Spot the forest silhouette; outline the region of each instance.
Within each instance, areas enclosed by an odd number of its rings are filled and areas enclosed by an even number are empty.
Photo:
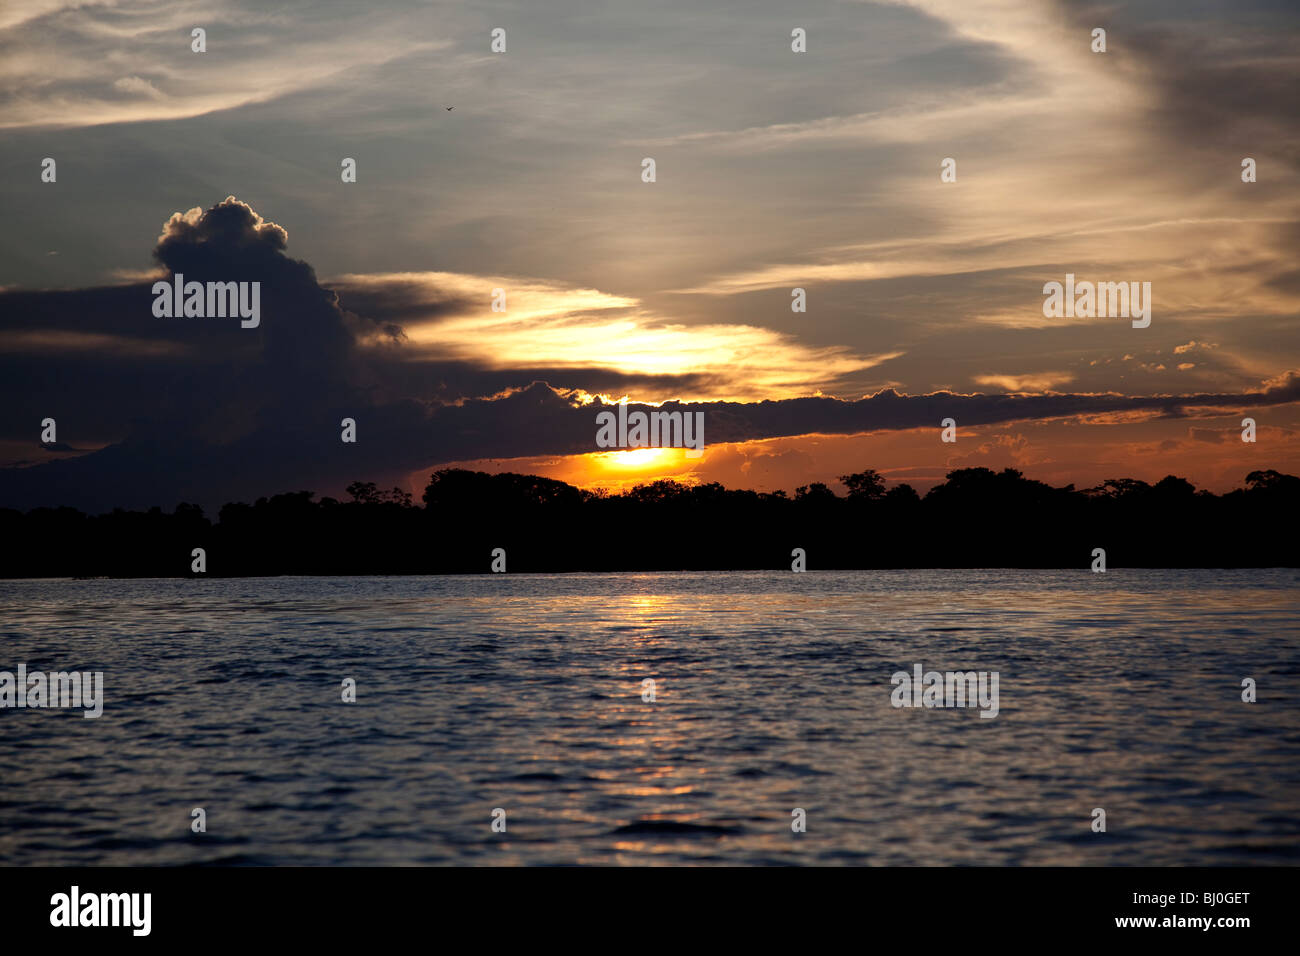
[[[215,522],[192,503],[140,512],[117,510],[92,517],[72,508],[0,509],[0,577],[190,576],[193,548],[203,548],[209,576],[489,573],[494,548],[505,549],[507,572],[790,569],[793,548],[805,549],[808,570],[863,568],[1023,567],[1088,569],[1094,548],[1104,548],[1108,567],[1296,567],[1295,517],[1300,509],[1300,478],[1270,470],[1248,473],[1245,487],[1217,496],[1171,474],[1153,485],[1134,479],[1111,479],[1094,488],[1052,487],[1011,469],[963,468],[951,472],[923,497],[905,483],[890,488],[874,469],[843,476],[844,496],[820,482],[800,487],[792,495],[728,489],[717,483],[688,485],[662,479],[619,494],[589,491],[540,476],[447,469],[434,472],[419,504],[401,489],[379,490],[373,482],[353,482],[344,501],[303,491],[222,506]]]

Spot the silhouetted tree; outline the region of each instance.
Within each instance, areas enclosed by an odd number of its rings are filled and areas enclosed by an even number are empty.
[[[818,482],[807,485],[795,488],[795,501],[822,504],[831,502],[838,499],[831,488],[823,483]]]
[[[839,476],[838,480],[848,488],[848,498],[853,499],[877,500],[885,495],[885,479],[875,469],[869,469],[857,473]]]
[[[886,502],[900,506],[912,505],[920,502],[920,496],[910,484],[901,483],[885,492],[884,497]]]

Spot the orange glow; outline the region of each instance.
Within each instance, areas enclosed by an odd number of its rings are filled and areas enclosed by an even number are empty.
[[[683,450],[674,448],[639,448],[625,451],[594,454],[590,456],[598,467],[617,470],[640,469],[665,466],[675,458],[684,458]]]
[[[638,485],[668,479],[691,485],[697,481],[696,472],[707,456],[692,458],[685,457],[688,449],[672,447],[649,447],[617,451],[584,454],[567,458],[564,480],[588,488],[602,488],[611,493],[620,493]]]
[[[1241,413],[1184,420],[1176,432],[1153,410],[1066,417],[1061,420],[972,427],[962,435],[971,442],[957,448],[934,441],[934,429],[885,430],[857,435],[807,435],[707,445],[702,458],[688,459],[683,448],[659,448],[512,459],[468,460],[436,464],[411,472],[406,485],[418,498],[434,467],[541,475],[583,488],[617,494],[664,478],[690,485],[717,481],[728,488],[788,492],[811,481],[824,481],[842,495],[836,476],[873,466],[892,483],[907,482],[922,494],[954,469],[974,467],[1014,468],[1034,479],[1058,486],[1092,487],[1111,477],[1134,477],[1154,484],[1167,474],[1184,475],[1198,487],[1221,494],[1241,486],[1248,471],[1271,467],[1293,474],[1300,472],[1300,406],[1292,404],[1272,411],[1273,422],[1261,429],[1259,444],[1240,443]]]

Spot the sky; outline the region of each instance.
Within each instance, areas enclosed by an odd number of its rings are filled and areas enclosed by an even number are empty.
[[[0,507],[68,504],[90,509],[221,502],[301,489],[336,495],[353,479],[420,490],[435,467],[527,472],[611,490],[662,477],[773,491],[871,468],[923,491],[956,467],[1015,468],[1057,486],[1177,474],[1222,493],[1259,467],[1300,473],[1300,266],[1300,11],[1291,0],[1090,4],[1044,0],[530,2],[203,2],[7,0],[0,24]],[[704,411],[706,451],[608,452],[596,448],[596,411],[618,401]],[[200,281],[261,281],[262,319],[254,330],[226,317],[155,317],[152,283],[177,271]],[[1070,274],[1082,281],[1151,283],[1151,325],[1135,329],[1127,317],[1046,317],[1043,287]],[[342,418],[356,421],[356,443],[340,441]],[[956,420],[956,442],[941,441],[942,418]],[[1256,442],[1241,441],[1243,417],[1257,422]],[[41,443],[45,419],[57,422],[57,441]],[[207,31],[205,52],[192,50],[194,27]],[[345,157],[356,160],[355,183],[340,176]]]

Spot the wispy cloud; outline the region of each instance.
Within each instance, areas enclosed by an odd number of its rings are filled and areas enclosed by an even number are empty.
[[[691,376],[696,383],[687,396],[639,396],[750,400],[801,395],[831,387],[843,376],[870,369],[904,354],[900,351],[874,355],[857,354],[843,346],[817,347],[801,343],[795,336],[748,324],[681,324],[651,313],[635,298],[529,279],[438,273],[382,275],[340,275],[327,283],[341,294],[345,308],[355,301],[375,317],[401,318],[408,361],[422,361],[434,356],[472,362],[494,368],[541,366],[574,369],[610,369],[626,374]],[[506,311],[491,311],[492,294],[497,288],[505,292]]]

